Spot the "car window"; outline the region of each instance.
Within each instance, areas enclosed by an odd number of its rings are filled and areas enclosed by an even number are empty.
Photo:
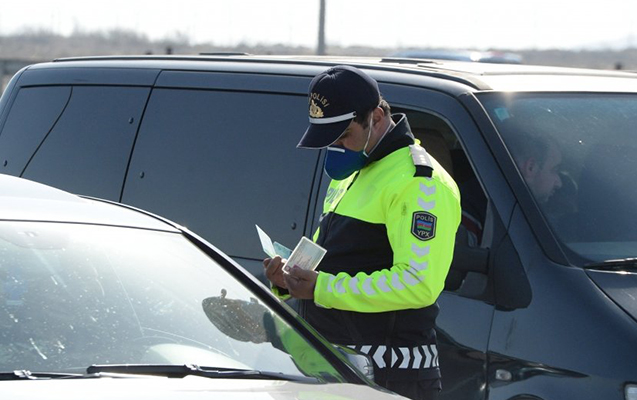
[[[68,102],[71,92],[71,87],[52,86],[48,87],[41,87],[23,88],[19,91],[11,108],[11,112],[0,134],[0,169],[2,173],[19,176],[22,172],[36,149],[55,124]]]
[[[637,195],[637,183],[633,178],[637,165],[637,160],[634,156],[637,146],[633,143],[637,124],[637,95],[583,93],[579,94],[537,94],[500,94],[482,95],[480,98],[510,151],[513,161],[549,225],[566,250],[583,257],[583,262],[601,261],[613,258],[634,257],[637,252],[637,232],[632,223],[637,215],[637,206],[634,200]]]
[[[205,90],[155,89],[151,97],[137,141],[122,201],[145,208],[183,224],[205,237],[229,255],[259,259],[264,257],[255,228],[256,223],[279,242],[292,249],[303,234],[317,160],[319,156],[318,152],[296,149],[296,144],[307,126],[307,101],[305,96]]]
[[[24,168],[23,177],[57,187],[72,192],[113,200],[119,200],[126,169],[142,111],[148,97],[149,89],[132,87],[108,87],[76,86],[71,89],[70,98],[59,118],[52,112],[52,116],[47,122],[50,126],[43,122],[38,134],[39,144],[28,141],[31,158]],[[25,113],[31,116],[39,114],[38,102],[26,103]],[[48,89],[38,88],[41,93]]]
[[[52,223],[10,222],[0,222],[0,371],[16,370],[81,372],[93,364],[191,364],[210,367],[252,369],[319,378],[324,381],[340,381],[344,380],[315,348],[218,264],[179,234],[127,228]]]

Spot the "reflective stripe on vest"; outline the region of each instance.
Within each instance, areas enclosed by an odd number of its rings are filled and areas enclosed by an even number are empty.
[[[388,351],[387,346],[381,345],[348,345],[347,347],[354,349],[369,356],[377,367],[381,369],[385,368],[404,369],[422,369],[435,368],[439,367],[437,346],[433,344],[414,347],[390,347]]]

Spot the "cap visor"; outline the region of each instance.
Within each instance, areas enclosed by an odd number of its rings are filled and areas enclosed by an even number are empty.
[[[310,124],[297,146],[297,148],[304,148],[319,149],[327,147],[336,141],[340,137],[350,124],[352,120],[348,120],[329,124]]]

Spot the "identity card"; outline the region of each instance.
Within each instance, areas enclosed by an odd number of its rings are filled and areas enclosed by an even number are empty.
[[[264,252],[270,257],[278,255],[287,260],[282,269],[286,270],[294,265],[307,270],[314,270],[318,265],[326,253],[325,249],[303,236],[293,251],[277,242],[273,243],[269,236],[257,225],[255,225]]]

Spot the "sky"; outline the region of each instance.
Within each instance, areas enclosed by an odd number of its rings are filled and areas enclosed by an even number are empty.
[[[637,46],[637,0],[606,0],[602,1],[550,0],[517,1],[513,0],[366,0],[326,0],[326,18],[325,31],[327,45],[391,48],[414,48],[423,47],[485,50],[490,49],[572,49]],[[9,2],[3,5],[0,15],[0,35],[41,29],[65,35],[78,31],[89,32],[117,29],[132,30],[155,40],[186,36],[191,44],[211,43],[220,46],[268,44],[315,47],[317,42],[320,0],[114,0],[31,0]]]

